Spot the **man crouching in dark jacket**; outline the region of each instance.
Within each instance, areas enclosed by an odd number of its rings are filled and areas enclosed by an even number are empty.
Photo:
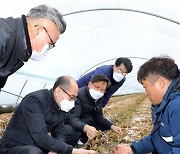
[[[62,154],[92,154],[96,152],[90,150],[80,149],[76,149],[69,145],[73,142],[72,138],[72,134],[78,134],[70,125],[64,125],[64,118],[69,111],[73,108],[78,92],[78,86],[76,82],[72,77],[66,76],[62,76],[57,79],[52,89],[51,90],[45,89],[33,92],[29,94],[24,98],[15,111],[1,139],[0,146],[0,154],[45,154],[49,153]],[[72,130],[68,133],[67,131]]]
[[[82,138],[80,144],[82,144],[86,142],[88,138],[92,139],[93,138],[97,135],[97,130],[102,130],[102,131],[111,129],[112,130],[117,133],[121,133],[121,129],[119,127],[115,126],[107,119],[103,117],[103,109],[102,111],[103,105],[103,96],[105,92],[107,87],[111,84],[109,80],[106,76],[101,74],[97,74],[92,77],[87,87],[83,87],[79,89],[78,97],[76,102],[74,103],[76,104],[74,109],[72,110],[71,111],[70,124],[76,129],[82,132]]]

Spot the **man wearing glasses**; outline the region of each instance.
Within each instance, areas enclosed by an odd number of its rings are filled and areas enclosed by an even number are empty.
[[[78,86],[76,82],[72,77],[66,76],[60,76],[56,81],[52,89],[51,90],[45,89],[33,92],[25,96],[15,111],[1,139],[0,148],[0,154],[45,154],[49,153],[66,154],[94,154],[95,152],[91,150],[79,149],[73,148],[70,144],[78,140],[78,132],[73,129],[70,125],[64,125],[64,117],[66,117],[69,111],[74,107],[75,101],[77,98],[78,90]]]
[[[87,74],[86,74],[79,79],[78,78],[77,84],[78,82],[78,87],[80,88],[88,85],[89,82],[92,77],[93,76],[97,74],[101,74],[106,75],[109,79],[111,83],[111,86],[107,88],[107,89],[104,95],[103,107],[107,104],[111,96],[122,86],[125,81],[126,78],[125,78],[127,74],[131,72],[133,67],[131,62],[130,59],[121,57],[123,58],[119,58],[116,60],[114,65],[104,65],[99,67],[92,71]]]
[[[118,127],[114,125],[107,119],[103,117],[103,109],[102,111],[103,105],[103,96],[106,90],[106,88],[110,86],[110,81],[105,75],[99,74],[93,76],[88,84],[88,86],[80,88],[79,91],[78,96],[75,107],[71,110],[71,114],[69,122],[73,127],[81,132],[82,132],[81,140],[77,141],[79,145],[85,144],[88,138],[93,139],[96,135],[97,137],[97,130],[101,130],[102,131],[111,129],[115,132],[120,134],[122,130]]]
[[[13,74],[15,72],[24,65],[24,62],[27,62],[29,58],[38,61],[43,59],[43,57],[47,55],[47,50],[53,48],[60,35],[63,34],[66,28],[66,24],[62,16],[58,11],[58,10],[52,7],[45,5],[39,5],[39,6],[32,8],[27,15],[23,15],[19,18],[12,18],[12,17],[4,19],[5,18],[0,18],[0,75],[0,89],[3,88],[9,75]]]

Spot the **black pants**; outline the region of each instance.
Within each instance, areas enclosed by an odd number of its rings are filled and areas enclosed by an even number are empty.
[[[81,137],[82,133],[82,132],[75,129],[70,125],[65,125],[65,132],[66,132],[64,136],[64,142],[65,142],[70,145],[74,146],[79,138]]]
[[[15,146],[17,147],[10,148],[7,150],[8,151],[3,154],[46,154],[48,153],[41,150],[41,149],[35,146]]]

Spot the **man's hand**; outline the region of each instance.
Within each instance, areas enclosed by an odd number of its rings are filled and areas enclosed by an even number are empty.
[[[131,148],[132,147],[130,147],[127,145],[123,144],[119,144],[118,146],[117,144],[117,147],[108,153],[111,154],[133,154],[133,152]]]
[[[97,152],[93,150],[89,150],[81,149],[77,149],[73,148],[72,154],[97,154]]]
[[[96,135],[97,137],[97,131],[95,127],[91,126],[90,126],[86,124],[84,127],[84,131],[85,131],[89,139],[93,139]]]
[[[111,130],[112,130],[117,133],[120,134],[122,134],[121,128],[113,125],[111,126]]]

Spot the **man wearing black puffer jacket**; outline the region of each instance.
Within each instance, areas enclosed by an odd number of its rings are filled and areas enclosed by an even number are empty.
[[[0,18],[0,89],[4,87],[5,84],[8,77],[19,69],[24,65],[24,62],[27,62],[29,58],[37,61],[42,59],[47,54],[47,50],[53,48],[60,35],[64,32],[66,28],[66,24],[62,16],[57,9],[51,7],[46,5],[39,5],[39,6],[32,8],[27,15],[23,15],[19,18],[14,18],[10,17],[5,19],[6,18]]]
[[[81,143],[81,144],[86,142],[88,138],[92,139],[93,138],[97,135],[97,130],[102,130],[102,131],[111,129],[112,130],[117,133],[121,133],[121,129],[118,127],[112,124],[109,120],[104,117],[103,116],[103,96],[106,90],[106,89],[110,84],[110,82],[107,76],[101,74],[97,74],[92,77],[87,87],[84,87],[79,89],[78,97],[76,102],[75,107],[72,111],[71,109],[70,123],[74,128],[82,132],[82,138],[79,143]]]

